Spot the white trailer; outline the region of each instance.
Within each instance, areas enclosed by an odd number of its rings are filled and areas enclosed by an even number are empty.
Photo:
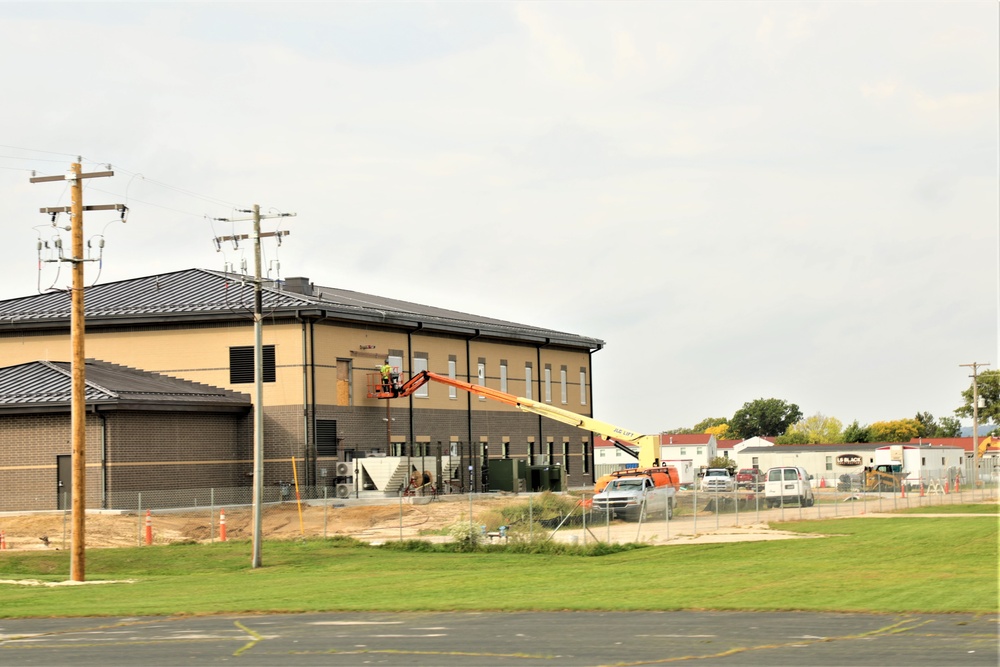
[[[922,478],[925,484],[935,480],[943,482],[951,479],[962,470],[965,452],[961,447],[936,446],[929,444],[902,444],[879,447],[875,451],[875,465],[888,464],[900,464],[906,474],[905,483],[910,487],[918,487]]]

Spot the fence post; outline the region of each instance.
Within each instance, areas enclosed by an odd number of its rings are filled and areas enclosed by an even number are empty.
[[[733,493],[734,497],[735,513],[735,526],[738,527],[739,525],[739,502],[740,502],[738,486],[735,486]]]
[[[214,487],[210,487],[210,511],[209,515],[210,533],[210,542],[214,543],[215,535],[215,529],[214,502]],[[221,530],[221,524],[220,526],[220,532]]]
[[[137,541],[137,546],[142,546],[142,499],[142,494],[141,490],[138,494],[138,501],[137,518],[138,522]]]
[[[693,518],[693,531],[696,536],[697,534],[697,494],[698,492],[697,485],[695,485],[692,498],[693,498],[692,510]]]

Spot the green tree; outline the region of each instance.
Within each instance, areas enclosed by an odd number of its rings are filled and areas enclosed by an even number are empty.
[[[783,435],[790,425],[796,423],[802,418],[802,414],[798,406],[776,398],[762,399],[744,403],[743,407],[736,411],[729,423],[732,436],[741,439],[745,439],[757,436],[764,437],[771,437]]]
[[[891,421],[875,422],[869,427],[869,434],[872,442],[907,442],[917,437],[920,430],[920,423],[915,419],[903,419]]]
[[[736,462],[732,459],[722,456],[717,456],[708,461],[708,468],[727,468],[732,472],[736,466]]]
[[[961,433],[961,423],[956,417],[944,417],[936,421],[931,413],[927,412],[918,412],[915,418],[920,426],[917,437],[922,438],[944,438],[959,437]]]
[[[843,442],[843,426],[840,420],[817,413],[801,420],[790,426],[784,435],[775,440],[776,444],[830,444]],[[795,435],[795,442],[781,440]]]
[[[926,412],[918,412],[915,417],[916,420],[919,424],[918,433],[918,437],[926,437],[933,434],[936,429],[935,419],[931,413],[924,411]]]
[[[943,417],[939,419],[937,431],[932,437],[952,438],[961,436],[961,423],[959,419],[955,417]]]
[[[987,370],[978,374],[977,382],[978,388],[978,394],[983,406],[978,409],[978,418],[981,425],[987,423],[1000,424],[1000,370]],[[969,388],[962,392],[964,404],[954,411],[958,417],[973,418],[973,388],[971,382]]]
[[[801,431],[797,431],[790,429],[784,434],[775,438],[775,445],[800,445],[811,444],[807,434]]]
[[[872,441],[870,436],[869,425],[861,426],[856,419],[853,423],[843,430],[843,443],[866,443]]]

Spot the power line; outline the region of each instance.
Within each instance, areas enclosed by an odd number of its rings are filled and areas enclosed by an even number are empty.
[[[30,152],[34,152],[61,156],[66,157],[77,157],[78,153],[69,153],[50,151],[38,149],[27,148],[9,145],[0,144],[0,147]]]

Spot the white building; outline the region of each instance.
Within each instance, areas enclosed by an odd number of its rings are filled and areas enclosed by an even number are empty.
[[[739,467],[756,467],[762,470],[779,466],[797,466],[805,468],[813,477],[813,486],[835,486],[841,475],[855,475],[861,473],[865,467],[898,462],[902,464],[908,480],[915,485],[920,478],[926,482],[950,480],[960,471],[964,476],[965,452],[961,447],[940,446],[927,444],[875,443],[846,443],[840,444],[786,445],[755,446],[740,448],[735,455]]]

